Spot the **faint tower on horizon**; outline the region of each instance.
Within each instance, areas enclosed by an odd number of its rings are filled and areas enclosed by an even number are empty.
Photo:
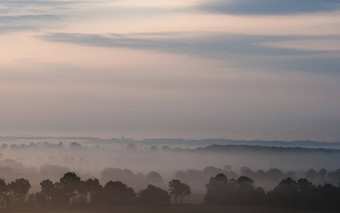
[[[123,134],[121,137],[121,141],[124,142],[125,140],[125,138]]]

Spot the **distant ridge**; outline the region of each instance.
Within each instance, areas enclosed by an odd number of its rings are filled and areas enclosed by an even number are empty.
[[[275,147],[287,147],[296,148],[294,147],[321,149],[336,149],[340,150],[340,142],[321,142],[309,140],[301,140],[291,141],[275,140],[271,141],[261,140],[236,140],[220,138],[197,139],[191,140],[192,139],[169,138],[157,138],[153,139],[152,138],[148,139],[139,140],[131,139],[125,139],[124,142],[126,143],[134,143],[144,145],[157,145],[161,146],[165,145],[180,146],[185,146],[189,148],[193,148],[204,147],[215,145],[243,145],[252,146]],[[55,137],[33,136],[0,136],[0,142],[6,142],[24,140],[72,140],[82,142],[91,142],[114,143],[119,143],[123,142],[120,138],[105,139],[97,137]]]
[[[69,140],[103,140],[103,139],[95,137],[60,137],[38,136],[0,136],[0,140],[37,140],[52,139]]]
[[[157,144],[160,143],[170,144],[195,145],[203,146],[216,145],[247,145],[251,146],[280,147],[295,147],[318,148],[340,149],[340,142],[320,142],[308,140],[286,141],[278,141],[250,140],[235,140],[219,138],[214,138],[210,139],[195,140],[175,139],[146,139],[142,141],[145,143]]]
[[[291,152],[298,153],[340,153],[340,150],[336,149],[314,148],[292,147],[278,147],[260,146],[238,145],[214,145],[206,147],[201,147],[194,150],[196,152],[214,152],[223,153],[232,152],[230,153],[239,152],[253,152],[270,153],[274,153],[272,152],[279,153],[293,153]]]

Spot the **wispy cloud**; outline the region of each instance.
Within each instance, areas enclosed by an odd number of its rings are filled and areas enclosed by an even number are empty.
[[[107,35],[91,34],[69,33],[53,33],[40,36],[38,37],[47,41],[60,42],[64,42],[91,46],[110,47],[155,50],[164,52],[188,54],[193,55],[200,55],[217,58],[225,56],[229,54],[246,54],[250,55],[254,54],[259,55],[292,55],[318,53],[325,51],[299,50],[261,45],[265,42],[275,42],[291,40],[302,40],[310,37],[290,36],[273,36],[247,35],[220,33],[170,33],[155,33],[133,34],[111,34]]]
[[[59,16],[55,15],[47,14],[42,14],[40,15],[26,15],[8,16],[0,16],[0,22],[20,21],[24,21],[39,20],[53,20],[58,19]]]
[[[239,14],[257,15],[276,14],[292,14],[303,13],[324,12],[335,11],[340,9],[340,2],[337,0],[214,0],[204,3],[196,8],[197,9],[214,13]]]
[[[19,25],[17,26],[0,26],[0,34],[3,33],[13,32],[17,31],[28,30],[37,30],[38,28],[37,26],[31,25]]]
[[[79,1],[55,0],[4,0],[0,2],[0,33],[4,33],[9,32],[27,30],[35,30],[40,29],[47,25],[51,25],[51,21],[56,21],[61,19],[65,15],[63,11],[73,8],[76,4],[80,3]]]
[[[26,0],[4,0],[0,2],[0,6],[2,14],[21,15],[36,14],[58,12],[58,10],[65,9],[77,3],[76,1],[61,1],[47,0],[30,0],[32,1]]]
[[[249,35],[239,35],[223,33],[187,33],[174,32],[170,33],[160,33],[118,34],[101,35],[93,34],[55,33],[39,36],[42,40],[57,42],[63,42],[91,46],[114,48],[123,48],[147,50],[176,54],[182,54],[194,56],[224,60],[231,60],[244,66],[260,68],[302,71],[321,72],[339,72],[338,68],[340,67],[338,54],[340,50],[309,50],[270,46],[265,43],[278,43],[286,41],[303,41],[311,39],[319,39],[323,40],[332,39],[332,41],[340,41],[340,37],[335,35],[333,36],[271,36]]]

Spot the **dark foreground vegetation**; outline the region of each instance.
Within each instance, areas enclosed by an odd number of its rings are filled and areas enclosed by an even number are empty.
[[[92,207],[84,209],[76,208],[55,208],[51,209],[41,208],[37,209],[37,208],[6,209],[0,210],[0,212],[7,213],[44,213],[48,212],[49,213],[326,213],[322,210],[306,210],[286,208],[279,208],[256,206],[232,206],[210,205],[165,205],[159,206],[118,206],[106,208],[96,207]],[[328,211],[328,213],[334,213],[338,211]]]
[[[315,186],[306,179],[300,179],[296,181],[291,178],[285,178],[272,190],[267,192],[260,187],[255,187],[252,179],[243,175],[237,179],[229,179],[223,174],[219,174],[211,178],[209,182],[206,186],[205,205],[198,205],[199,207],[186,204],[180,208],[170,204],[173,197],[173,204],[183,204],[184,197],[191,193],[190,187],[186,184],[176,179],[170,181],[167,190],[151,185],[137,193],[131,188],[119,181],[109,181],[103,187],[97,179],[88,179],[84,181],[74,173],[68,172],[59,181],[54,183],[48,179],[41,182],[41,191],[27,195],[31,186],[27,179],[18,179],[7,184],[4,180],[0,179],[0,202],[2,210],[19,209],[70,209],[70,210],[79,208],[90,210],[109,210],[115,207],[121,207],[126,210],[137,207],[142,209],[166,207],[168,209],[179,208],[179,212],[196,208],[201,210],[212,208],[210,212],[218,212],[222,207],[229,208],[233,206],[253,207],[257,209],[269,209],[273,208],[282,209],[306,209],[336,211],[340,211],[340,188],[330,184]],[[219,205],[219,207],[214,207],[214,205]],[[212,211],[213,207],[217,210]]]
[[[296,181],[291,178],[283,179],[273,190],[266,192],[260,187],[255,187],[253,180],[247,177],[243,176],[237,179],[229,179],[223,174],[219,174],[215,177],[210,179],[209,184],[207,184],[207,192],[205,198],[205,202],[209,204],[236,205],[259,206],[266,206],[284,208],[318,209],[323,210],[340,210],[340,188],[330,184],[326,184],[322,186],[315,186],[306,179],[300,179]]]

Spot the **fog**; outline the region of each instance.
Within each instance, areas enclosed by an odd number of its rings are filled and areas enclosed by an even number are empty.
[[[340,150],[336,149],[338,144],[320,143],[310,141],[304,142],[286,142],[287,147],[277,146],[284,142],[256,142],[254,146],[250,146],[248,141],[238,141],[214,140],[194,141],[175,139],[162,139],[136,140],[123,138],[106,140],[95,138],[7,138],[1,138],[0,176],[8,181],[23,177],[29,179],[32,185],[31,192],[38,191],[42,180],[49,179],[53,181],[57,181],[68,171],[76,172],[81,178],[98,178],[102,184],[112,180],[120,180],[138,191],[151,184],[167,189],[169,180],[176,178],[186,182],[192,189],[193,193],[201,194],[205,192],[205,186],[210,178],[220,173],[224,173],[230,178],[236,178],[242,175],[248,176],[254,179],[256,185],[260,186],[267,190],[272,189],[282,178],[287,177],[299,178],[306,177],[307,170],[314,169],[319,175],[321,169],[325,169],[328,174],[311,178],[315,185],[333,181],[335,185],[339,179],[340,157]],[[294,147],[300,143],[300,148]]]

